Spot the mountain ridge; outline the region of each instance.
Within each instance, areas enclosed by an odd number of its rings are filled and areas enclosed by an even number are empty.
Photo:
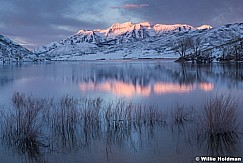
[[[37,56],[38,60],[84,60],[117,59],[160,58],[178,58],[180,55],[173,50],[175,42],[184,38],[189,38],[193,40],[200,39],[200,47],[202,51],[210,49],[213,56],[220,57],[222,54],[222,50],[218,47],[237,38],[242,38],[243,34],[243,23],[228,24],[223,26],[213,28],[209,25],[204,25],[196,27],[184,24],[177,24],[173,25],[157,24],[152,25],[148,22],[145,22],[133,24],[132,22],[126,22],[124,23],[115,23],[111,26],[105,29],[85,30],[80,30],[73,35],[65,39],[50,43],[33,50],[33,53]]]
[[[11,40],[5,36],[1,35],[0,36],[0,61],[4,62],[21,61],[33,61],[36,56],[30,51],[24,47]]]
[[[156,30],[162,29],[160,30],[165,31],[170,31],[176,28],[182,27],[187,28],[185,27],[192,29],[207,29],[214,28],[210,25],[205,24],[198,27],[194,27],[190,25],[184,24],[156,24],[152,25],[148,22],[144,22],[138,23],[133,24],[132,22],[125,22],[123,23],[116,23],[112,24],[109,28],[103,29],[98,29],[86,30],[82,29],[77,32],[76,34],[79,34],[83,32],[83,31],[87,31],[102,32],[100,33],[107,32],[109,30],[115,31],[115,30],[128,28],[131,27],[135,27],[136,29],[140,26],[144,27],[145,28],[152,29],[160,27],[160,28]]]
[[[81,30],[69,37],[65,39],[53,42],[35,49],[31,52],[27,49],[21,46],[4,36],[0,35],[0,61],[17,61],[60,60],[92,60],[115,59],[131,59],[154,58],[177,58],[181,56],[175,50],[175,43],[186,38],[190,39],[193,41],[200,40],[200,51],[203,52],[207,51],[207,55],[209,54],[215,58],[219,58],[223,55],[225,55],[225,45],[232,51],[238,40],[242,40],[243,32],[243,23],[228,24],[214,28],[209,25],[204,25],[197,27],[184,24],[173,24],[175,25],[157,24],[152,25],[148,22],[145,22],[133,24],[132,22],[127,22],[123,23],[115,23],[107,29]],[[188,53],[194,53],[191,48]]]
[[[132,22],[127,22],[123,23],[116,23],[112,24],[109,28],[104,29],[84,30],[82,29],[73,35],[65,39],[58,41],[50,43],[46,45],[33,50],[33,52],[39,54],[40,58],[45,58],[46,53],[48,59],[52,59],[60,53],[64,53],[64,55],[79,55],[98,53],[100,52],[104,54],[111,53],[112,51],[116,51],[116,49],[108,51],[103,48],[105,46],[122,46],[128,43],[134,43],[138,41],[154,41],[155,36],[156,37],[175,32],[185,32],[198,30],[197,27],[193,27],[189,25],[183,24],[168,25],[162,24],[158,24],[152,25],[148,22],[145,22],[133,24]],[[212,26],[203,26],[207,28]]]

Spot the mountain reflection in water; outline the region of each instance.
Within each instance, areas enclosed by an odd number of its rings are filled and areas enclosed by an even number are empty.
[[[195,64],[189,63],[181,64],[166,60],[140,60],[138,61],[112,61],[58,62],[30,64],[25,63],[17,65],[0,65],[0,104],[2,119],[0,119],[1,124],[2,144],[0,151],[1,162],[21,162],[23,156],[30,159],[30,162],[128,162],[194,162],[195,156],[210,155],[221,155],[241,157],[243,152],[242,135],[238,133],[208,134],[204,133],[197,135],[197,125],[198,115],[208,99],[213,98],[219,93],[230,94],[233,99],[239,99],[243,94],[243,63],[229,63]],[[23,113],[25,107],[16,110],[10,102],[15,91],[31,96],[25,99],[29,107],[39,108],[37,104],[42,104],[39,100],[43,98],[43,104],[37,114],[33,114],[32,108]],[[236,115],[242,116],[243,110],[239,107]],[[32,120],[24,116],[36,115]],[[242,106],[243,100],[238,100],[238,106]],[[242,118],[237,119],[242,125]],[[22,130],[22,126],[27,130]]]
[[[79,86],[80,90],[85,93],[86,92],[90,91],[99,92],[109,92],[113,94],[118,96],[122,96],[131,97],[135,95],[144,96],[149,96],[152,94],[162,95],[163,94],[168,94],[175,93],[173,94],[182,93],[188,93],[194,90],[199,89],[206,92],[212,91],[214,89],[214,85],[213,83],[209,83],[203,82],[202,83],[189,85],[172,83],[166,83],[158,82],[147,86],[143,86],[138,84],[135,85],[131,83],[127,83],[120,81],[107,81],[100,83],[96,83],[89,81],[91,82],[85,83],[80,83]]]

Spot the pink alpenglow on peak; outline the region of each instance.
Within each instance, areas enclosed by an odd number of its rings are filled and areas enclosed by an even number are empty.
[[[167,58],[178,58],[179,54],[175,53],[173,49],[174,43],[180,39],[185,38],[191,38],[193,41],[200,37],[201,48],[206,49],[212,49],[212,56],[216,59],[223,54],[221,46],[226,43],[230,43],[237,37],[241,37],[243,34],[243,23],[238,23],[223,25],[223,26],[211,29],[211,25],[203,25],[199,27],[194,27],[190,25],[182,24],[176,24],[172,25],[166,24],[152,24],[149,22],[141,22],[137,23],[127,22],[122,23],[116,23],[107,28],[91,30],[81,30],[77,33],[65,39],[46,45],[34,50],[34,53],[43,58],[47,57],[47,59],[56,60],[101,60],[118,59]],[[213,90],[213,85],[203,83],[199,86],[208,91]]]
[[[192,26],[184,24],[176,24],[172,25],[160,24],[155,24],[157,25],[153,25],[155,26],[153,27],[157,34],[158,33],[165,32],[177,31],[181,32],[179,31],[186,31],[195,30],[197,29]]]
[[[132,22],[127,22],[123,23],[119,24],[121,23],[114,23],[110,28],[110,29],[115,30],[123,29],[131,27],[133,25]]]
[[[92,35],[94,31],[90,30],[80,30],[75,34],[81,34]]]
[[[214,28],[212,26],[208,25],[203,25],[196,28],[199,30],[205,29],[209,29]]]
[[[155,33],[158,34],[173,32],[179,32],[192,31],[196,30],[209,29],[213,28],[212,26],[208,25],[203,25],[199,27],[194,27],[190,25],[182,24],[176,24],[172,25],[164,24],[158,24],[152,25],[148,22],[134,23],[130,22],[127,22],[123,23],[115,23],[110,27],[106,29],[86,30],[81,30],[75,34],[80,34],[93,35],[94,33],[100,36],[102,36],[103,34],[104,37],[113,38],[119,35],[123,34],[127,32],[137,31],[145,29],[145,30],[149,30],[149,34],[150,32],[153,36]]]
[[[126,22],[122,23],[115,23],[111,26],[110,27],[105,29],[85,30],[81,30],[75,34],[78,35],[80,39],[82,37],[81,42],[86,41],[90,42],[94,42],[98,41],[99,42],[116,39],[118,37],[123,40],[121,41],[117,41],[120,42],[125,42],[133,40],[139,40],[153,36],[170,33],[173,32],[183,32],[199,30],[204,29],[208,29],[213,28],[209,25],[204,25],[197,28],[189,25],[183,24],[173,24],[175,25],[160,24],[152,25],[148,22],[135,23],[129,22]]]

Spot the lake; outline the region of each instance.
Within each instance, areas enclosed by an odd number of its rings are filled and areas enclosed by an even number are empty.
[[[84,61],[62,62],[0,64],[0,104],[6,113],[12,108],[11,100],[15,92],[23,93],[27,96],[42,99],[49,99],[45,108],[54,108],[50,101],[60,101],[61,98],[66,97],[81,99],[83,106],[94,105],[83,99],[102,99],[102,107],[97,116],[99,121],[86,121],[84,114],[89,113],[87,109],[76,110],[78,117],[71,135],[65,132],[53,131],[51,125],[55,123],[48,120],[44,123],[41,131],[42,135],[38,137],[37,145],[46,144],[39,147],[32,148],[27,150],[18,144],[9,143],[3,135],[0,155],[2,162],[98,162],[194,162],[197,156],[243,157],[242,135],[237,133],[229,138],[227,134],[216,139],[198,137],[195,122],[203,107],[209,100],[222,95],[229,96],[235,100],[238,106],[237,114],[239,123],[238,128],[241,132],[242,127],[243,85],[243,63],[216,63],[208,64],[176,63],[171,60],[155,60],[128,60],[106,61]],[[118,113],[120,108],[135,108],[131,119],[122,118],[114,120],[113,115]],[[142,117],[153,112],[156,120],[146,119],[136,124],[139,107],[144,109]],[[114,127],[107,127],[107,110],[105,110],[108,106],[112,106],[111,123]],[[177,108],[184,108],[182,120],[175,123],[174,118],[178,112]],[[53,117],[59,113],[51,110]],[[4,121],[2,116],[2,124],[10,121]],[[56,126],[60,120],[55,119]],[[78,101],[74,106],[80,106]],[[7,131],[3,129],[2,133]]]

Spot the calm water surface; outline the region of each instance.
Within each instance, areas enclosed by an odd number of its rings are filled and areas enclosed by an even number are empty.
[[[216,63],[209,65],[198,65],[189,63],[183,64],[175,63],[170,60],[139,60],[137,61],[90,61],[70,62],[28,63],[5,65],[0,64],[0,105],[9,106],[10,100],[14,92],[18,91],[23,93],[30,94],[34,97],[49,98],[58,99],[66,94],[76,97],[89,97],[93,98],[100,97],[106,101],[115,101],[122,98],[128,101],[145,105],[154,105],[163,110],[168,111],[176,105],[181,104],[188,106],[193,106],[200,111],[203,104],[210,98],[220,94],[230,95],[239,100],[239,115],[242,114],[243,107],[243,64],[237,64],[233,63],[229,64]],[[146,129],[142,133],[134,132],[125,136],[115,137],[113,143],[107,145],[106,138],[102,130],[99,136],[94,136],[89,147],[76,148],[68,150],[52,152],[44,150],[39,162],[194,162],[195,156],[210,155],[210,148],[204,143],[198,144],[188,139],[188,131],[191,130],[189,125],[173,127],[169,126],[160,127],[156,127],[152,130]],[[10,148],[3,145],[0,151],[0,157],[5,162],[19,162],[28,160],[28,156],[17,154]],[[243,152],[241,143],[237,141],[236,143],[230,142],[233,146],[230,151],[226,151],[224,156],[229,156],[242,157]],[[239,121],[243,122],[242,115]]]

